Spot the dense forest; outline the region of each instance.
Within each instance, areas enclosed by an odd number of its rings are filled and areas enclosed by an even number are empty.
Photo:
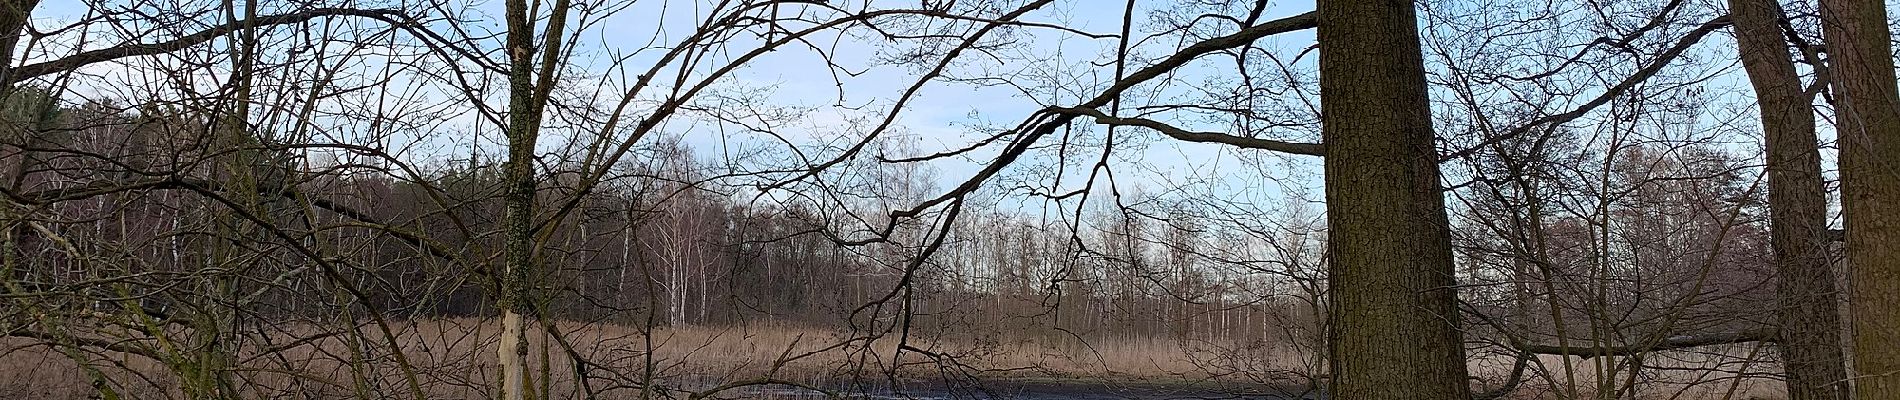
[[[1133,398],[1536,399],[1890,399],[1900,394],[1900,102],[1891,19],[1881,0],[1352,1],[762,0],[82,0],[0,0],[0,379],[2,398],[215,399],[292,398],[1036,398],[1118,393]],[[1022,394],[1024,386],[1060,388],[1055,396]]]

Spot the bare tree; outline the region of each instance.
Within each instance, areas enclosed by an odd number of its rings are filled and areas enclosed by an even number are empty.
[[[1900,164],[1900,91],[1896,86],[1886,8],[1882,1],[1821,0],[1821,21],[1828,54],[1829,84],[1834,88],[1847,254],[1852,286],[1849,297],[1853,327],[1853,365],[1856,399],[1873,399],[1900,396],[1900,357],[1893,354],[1900,344],[1900,313],[1888,305],[1900,302],[1900,286],[1892,278],[1900,269],[1900,250],[1890,244],[1900,240],[1900,211],[1893,206],[1900,203],[1900,174],[1894,173]]]
[[[1779,280],[1776,288],[1781,299],[1778,336],[1791,399],[1839,399],[1848,397],[1848,384],[1841,344],[1839,307],[1829,253],[1831,242],[1827,236],[1827,200],[1823,185],[1811,94],[1803,88],[1780,25],[1787,19],[1779,4],[1773,1],[1735,1],[1728,2],[1740,57],[1756,94],[1767,157],[1770,228]]]
[[[1888,377],[1875,349],[1847,376],[1828,337],[1827,197],[1810,101],[1826,84],[1802,89],[1797,54],[1839,95],[1848,223],[1861,347],[1880,345],[1883,219],[1881,135],[1881,81],[1883,47],[1828,46],[1829,63],[1864,77],[1828,81],[1818,46],[1787,52],[1807,17],[1755,0],[1719,5],[1669,0],[1613,2],[1322,1],[1315,12],[1260,1],[1086,2],[995,0],[917,3],[777,1],[622,2],[602,0],[395,3],[388,9],[302,2],[85,2],[71,22],[46,19],[31,0],[0,3],[0,199],[0,365],[21,358],[52,366],[0,377],[0,397],[27,393],[23,381],[51,376],[70,397],[736,398],[786,393],[840,396],[928,387],[962,393],[1033,375],[1081,376],[1119,387],[1139,376],[1196,381],[1188,394],[1376,398],[1619,398],[1655,394],[1733,396],[1781,376],[1797,398],[1837,398],[1855,378],[1873,385]],[[1014,99],[1027,109],[980,101],[960,120],[923,98],[946,89]],[[1873,14],[1829,6],[1828,39],[1880,31]],[[1747,134],[1729,126],[1757,103],[1766,139],[1764,162],[1733,149]],[[1744,68],[1725,66],[1732,50],[1697,45],[1734,23]],[[1707,90],[1745,70],[1756,87],[1754,98]],[[778,71],[797,71],[797,82],[769,82]],[[1185,162],[1153,162],[1174,149]]]

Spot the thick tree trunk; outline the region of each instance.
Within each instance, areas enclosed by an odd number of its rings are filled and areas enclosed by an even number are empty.
[[[1455,302],[1452,256],[1413,2],[1405,0],[1326,0],[1318,3],[1318,30],[1327,207],[1331,242],[1331,397],[1343,399],[1470,399]]]
[[[39,0],[5,0],[0,2],[0,82],[10,82],[9,76],[13,65],[13,57],[20,40],[24,33],[24,27],[29,23],[32,10],[37,6]],[[0,95],[4,95],[7,91],[0,87]]]
[[[1822,0],[1821,14],[1829,59],[1830,78],[1835,90],[1847,256],[1852,288],[1849,300],[1853,322],[1853,346],[1856,394],[1859,399],[1900,399],[1900,307],[1900,248],[1900,164],[1900,90],[1896,85],[1885,7],[1881,0]]]
[[[6,107],[4,116],[21,116],[41,114],[37,111],[12,109],[22,107],[44,108],[53,103],[37,104],[38,102],[10,101],[14,85],[7,84],[14,62],[14,55],[25,28],[30,22],[32,9],[37,6],[38,0],[0,0],[0,107]],[[37,135],[24,128],[33,121],[2,120],[0,124],[0,139],[19,147],[31,147]],[[34,153],[23,148],[12,150],[19,153],[18,160],[7,176],[6,184],[12,189],[20,189],[26,173],[34,164]],[[15,229],[26,229],[22,226]]]
[[[1840,333],[1840,322],[1833,275],[1829,268],[1826,216],[1827,202],[1822,180],[1811,98],[1805,94],[1778,23],[1783,14],[1776,0],[1728,0],[1742,64],[1757,95],[1768,168],[1771,239],[1778,274],[1779,324],[1779,348],[1782,356],[1790,400],[1846,399],[1849,393]]]

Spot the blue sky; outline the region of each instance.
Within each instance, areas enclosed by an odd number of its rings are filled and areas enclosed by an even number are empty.
[[[1061,31],[1033,28],[1024,30],[1023,45],[1005,50],[1002,61],[975,56],[953,70],[953,74],[1049,72],[1075,91],[1036,90],[1033,98],[1011,88],[954,82],[933,82],[898,114],[898,132],[909,136],[920,153],[967,146],[977,136],[969,129],[987,125],[1013,125],[1047,104],[1070,105],[1112,79],[1113,67],[1099,64],[1118,44],[1112,39],[1092,39]],[[810,110],[804,123],[780,131],[805,145],[844,143],[857,137],[843,129],[849,120],[881,117],[904,86],[914,81],[916,69],[889,65],[870,67],[883,48],[856,37],[823,38],[832,59],[866,72],[837,80],[814,51],[793,48],[760,58],[735,74],[729,85],[771,88],[771,102]],[[1141,186],[1150,191],[1186,185],[1211,194],[1268,200],[1291,196],[1317,201],[1317,159],[1309,157],[1264,157],[1257,151],[1168,140],[1148,131],[1130,129],[1121,131],[1123,144],[1109,162],[1124,193]],[[675,3],[647,2],[636,3],[585,34],[581,73],[615,73],[604,62],[608,50],[627,51],[678,40],[693,24],[698,10]],[[1114,33],[1120,28],[1122,2],[1065,1],[1028,15],[1027,21],[1054,23],[1089,32]],[[1181,96],[1193,83],[1233,73],[1230,61],[1213,56],[1183,68],[1164,82],[1152,83],[1130,95],[1157,103]],[[725,156],[732,145],[761,145],[758,137],[724,136],[707,124],[679,124],[668,128],[713,161]],[[972,159],[933,161],[939,189],[964,180],[995,152],[975,152]],[[1269,37],[1256,44],[1276,55],[1292,58],[1314,42],[1311,30]],[[84,11],[79,1],[43,3],[35,15],[41,21],[71,21]],[[1135,54],[1156,57],[1181,46],[1165,35],[1136,45]],[[1292,1],[1272,4],[1262,21],[1312,10],[1310,1]],[[1706,56],[1723,57],[1731,44],[1726,33],[1718,33],[1696,47]],[[1161,9],[1137,8],[1133,35],[1141,39],[1158,28],[1149,17]],[[1224,131],[1231,127],[1195,119],[1171,119],[1166,115],[1156,117],[1189,129]],[[499,31],[497,1],[478,5],[490,18],[473,26]],[[649,49],[632,63],[636,71],[644,68],[660,52]],[[1732,75],[1716,81],[1716,86],[1737,87],[1740,83]],[[474,116],[464,115],[449,125],[476,126]],[[1063,190],[1077,187],[1077,175],[1065,177]],[[1292,131],[1283,140],[1317,140]],[[542,146],[561,146],[561,137],[543,139]],[[1139,7],[1171,6],[1171,2],[1139,2]],[[1309,67],[1315,58],[1307,53],[1296,67]],[[1044,159],[1026,161],[1026,169],[1049,160]],[[1092,160],[1095,154],[1084,152],[1078,156]]]
[[[1016,90],[998,86],[983,87],[946,82],[927,85],[899,116],[903,130],[914,137],[920,153],[930,153],[967,146],[976,138],[966,127],[987,124],[1013,125],[1048,104],[1071,105],[1095,93],[1090,90],[1033,99]],[[1123,192],[1138,186],[1155,188],[1179,185],[1188,180],[1256,180],[1260,177],[1240,172],[1253,166],[1235,156],[1238,151],[1225,146],[1160,140],[1151,132],[1123,130],[1124,143],[1136,136],[1148,145],[1118,151],[1110,163]],[[1118,45],[1114,39],[1092,39],[1054,30],[1028,28],[1024,47],[1012,49],[1008,61],[964,66],[965,70],[1043,68],[1067,71],[1080,87],[1099,87],[1113,79],[1112,67],[1094,65]],[[742,73],[744,81],[777,86],[780,101],[816,105],[830,104],[841,90],[814,54],[790,52]],[[1032,14],[1025,20],[1060,24],[1088,32],[1117,33],[1122,19],[1120,2],[1066,2]],[[844,104],[887,107],[913,78],[911,69],[877,68],[861,76],[846,78],[843,83]],[[986,151],[968,161],[948,160],[931,163],[941,181],[940,187],[947,187],[973,174],[994,152]],[[1310,30],[1264,40],[1260,45],[1292,54],[1313,42]],[[849,60],[847,64],[866,61],[878,51],[863,42],[846,41],[833,56]],[[1216,60],[1196,64],[1171,78],[1175,81],[1194,81],[1209,73],[1224,73]],[[1266,16],[1268,20],[1312,10],[1309,2],[1274,5]],[[1136,52],[1155,57],[1178,47],[1175,42],[1152,41],[1136,48]],[[1137,9],[1135,37],[1143,37],[1157,27],[1147,23],[1153,9]],[[698,147],[717,147],[718,139],[708,134],[688,137]],[[1189,129],[1222,130],[1226,128],[1189,121],[1171,121]],[[1268,198],[1279,198],[1277,187],[1267,184],[1268,193],[1251,193]],[[1077,188],[1078,175],[1069,177],[1063,189]],[[1249,181],[1243,185],[1255,189],[1264,188]],[[1308,179],[1289,182],[1317,185]],[[638,20],[619,26],[638,27]],[[821,109],[820,114],[843,111]],[[1306,159],[1309,168],[1318,160]],[[1156,2],[1143,2],[1141,6],[1153,6]],[[1144,66],[1134,62],[1129,69]]]

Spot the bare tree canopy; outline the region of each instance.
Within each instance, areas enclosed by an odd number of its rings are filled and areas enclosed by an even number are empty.
[[[0,398],[315,398],[654,399],[822,398],[1673,399],[1891,399],[1900,388],[1896,227],[1900,222],[1900,94],[1885,3],[1865,0],[1406,1],[756,0],[80,0],[0,0],[0,354]]]

